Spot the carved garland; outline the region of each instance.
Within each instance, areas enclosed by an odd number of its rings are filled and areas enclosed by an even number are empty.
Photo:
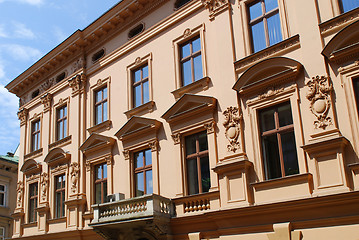
[[[237,107],[235,107],[229,106],[223,113],[224,117],[225,115],[225,120],[223,124],[226,130],[225,131],[225,135],[229,142],[229,146],[228,144],[227,147],[228,151],[236,152],[240,148],[240,144],[239,140],[241,132],[240,127],[240,123],[242,119],[242,115],[239,111]]]
[[[318,119],[314,123],[315,129],[320,128],[324,129],[328,126],[332,124],[332,119],[328,115],[331,103],[330,95],[333,90],[329,77],[321,76],[312,77],[312,79],[306,84],[309,88],[309,91],[306,97],[310,102],[310,108],[312,112],[316,117]]]

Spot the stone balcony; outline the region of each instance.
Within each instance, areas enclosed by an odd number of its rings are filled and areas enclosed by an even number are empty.
[[[152,239],[147,234],[155,235],[157,239],[167,239],[167,237],[170,233],[169,223],[172,216],[174,216],[174,209],[171,200],[157,195],[153,194],[139,197],[100,204],[92,205],[94,218],[90,225],[94,230],[107,239],[127,239],[136,239],[143,238]]]

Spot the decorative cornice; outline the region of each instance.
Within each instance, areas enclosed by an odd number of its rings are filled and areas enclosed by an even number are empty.
[[[340,30],[346,26],[358,20],[359,20],[359,10],[358,8],[354,10],[338,16],[320,24],[319,25],[320,31],[323,36],[326,36],[331,34]]]

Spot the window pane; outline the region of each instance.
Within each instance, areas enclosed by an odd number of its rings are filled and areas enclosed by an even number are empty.
[[[298,164],[296,147],[295,142],[295,137],[294,132],[287,132],[289,133],[281,134],[281,140],[283,153],[283,157],[285,173],[286,176],[290,175],[297,174],[299,173],[299,169]]]
[[[265,109],[265,110],[260,112],[260,120],[261,130],[262,132],[270,130],[275,129],[275,125],[274,114],[275,110],[273,109]]]
[[[29,222],[34,222],[35,220],[34,214],[35,206],[35,202],[34,200],[30,200],[29,207]]]
[[[64,116],[67,116],[67,107],[66,106],[62,109],[64,109]]]
[[[268,32],[270,45],[273,45],[281,41],[282,39],[281,27],[280,22],[279,14],[276,14],[267,19],[268,28]]]
[[[60,195],[63,195],[59,192],[57,193],[56,194],[56,216],[57,218],[62,216],[62,212],[61,205],[62,196]]]
[[[357,0],[342,0],[342,8],[344,13],[353,9],[359,7],[359,1]]]
[[[65,203],[64,205],[65,201],[65,191],[63,191],[62,198],[62,203],[61,201],[62,207],[61,215],[62,217],[65,216]]]
[[[152,153],[150,149],[149,149],[145,151],[145,164],[147,165],[151,165],[152,163]]]
[[[67,137],[67,121],[66,118],[63,122],[63,137]]]
[[[142,68],[142,73],[143,71],[142,76],[143,74],[142,79],[144,79],[148,77],[148,67],[146,64],[146,66]]]
[[[153,192],[153,185],[152,174],[152,170],[148,171],[146,171],[146,194],[152,194]]]
[[[262,16],[263,12],[262,14],[262,8],[261,3],[260,1],[250,6],[249,9],[250,20],[253,20],[261,16]]]
[[[271,136],[266,136],[262,138],[262,147],[265,165],[265,171],[267,179],[272,179],[281,177],[281,169],[279,153],[278,143],[276,135],[269,135]]]
[[[105,164],[102,166],[103,170],[103,178],[107,178],[107,164]]]
[[[106,99],[107,97],[107,87],[106,87],[102,90],[103,92],[103,99]]]
[[[196,81],[202,78],[203,77],[202,64],[202,59],[201,55],[194,57],[193,62],[194,60],[194,77],[195,77],[194,81]]]
[[[102,107],[103,106],[99,105],[97,106],[96,107],[96,111],[95,109],[96,113],[96,118],[95,123],[98,124],[102,122]]]
[[[96,97],[95,96],[96,102],[98,102],[102,100],[102,91],[100,91],[102,90],[98,91],[95,93]]]
[[[201,167],[201,174],[202,188],[202,192],[208,192],[210,188],[211,184],[210,183],[210,177],[209,164],[209,160],[208,156],[207,156],[200,159]]]
[[[281,127],[288,125],[294,124],[293,123],[291,111],[291,107],[289,103],[278,107],[278,111],[279,125]]]
[[[58,140],[62,139],[63,137],[62,132],[63,134],[63,122],[62,121],[58,123]]]
[[[256,52],[257,52],[265,48],[266,48],[266,43],[264,29],[264,25],[262,21],[261,21],[251,27],[252,35],[253,47],[253,51]]]
[[[107,181],[106,181],[104,182],[103,183],[103,192],[104,190],[103,195],[103,203],[106,202],[107,196],[108,195],[107,190]]]
[[[5,205],[5,194],[4,193],[0,193],[0,205],[3,206]]]
[[[192,136],[188,136],[185,138],[186,154],[186,155],[190,155],[191,154],[196,153],[196,140],[195,135],[190,135]]]
[[[62,187],[62,180],[61,175],[60,177],[56,177],[56,189],[61,189]]]
[[[98,166],[96,168],[96,180],[101,179],[102,179],[102,165]]]
[[[181,58],[183,58],[189,56],[191,54],[190,49],[190,43],[186,44],[181,47]]]
[[[0,236],[4,236],[4,228],[2,227],[0,227]]]
[[[206,132],[202,132],[198,134],[199,147],[199,151],[203,151],[208,150],[208,144],[207,140],[208,141]]]
[[[193,50],[192,54],[193,53],[197,52],[201,50],[201,45],[200,38],[196,38],[198,39],[193,40],[192,45]]]
[[[95,184],[95,203],[101,203],[101,192],[102,194],[101,189],[101,183],[97,184]]]
[[[134,154],[135,162],[135,168],[139,168],[143,167],[143,152],[141,151],[142,152],[138,152]]]
[[[108,119],[107,114],[107,110],[108,112],[107,108],[108,104],[107,106],[107,101],[103,103],[103,121],[106,121]]]
[[[149,82],[147,81],[143,83],[143,103],[147,103],[149,100]]]
[[[191,61],[189,60],[187,61],[182,63],[182,72],[183,86],[185,86],[191,83],[192,83],[192,78]]]
[[[4,192],[5,190],[5,186],[4,185],[0,185],[0,191]]]
[[[136,85],[138,86],[134,87],[134,107],[140,106],[142,104],[141,89],[141,85]]]
[[[199,193],[198,182],[197,163],[196,159],[189,159],[191,160],[187,160],[187,176],[188,190],[188,194],[190,195]]]
[[[266,12],[268,12],[278,7],[278,5],[277,0],[265,0],[265,6]]]
[[[355,99],[356,100],[357,112],[359,115],[359,78],[355,78],[354,80],[353,78],[353,84]]]
[[[142,171],[141,173],[137,173],[136,176],[136,196],[140,196],[144,195],[144,174]]]
[[[134,74],[134,83],[135,83],[141,80],[141,69],[139,69],[135,71]]]

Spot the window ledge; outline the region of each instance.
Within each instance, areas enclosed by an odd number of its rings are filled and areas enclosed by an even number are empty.
[[[129,110],[123,113],[128,117],[126,118],[129,118],[135,115],[141,115],[145,113],[149,113],[154,111],[155,106],[155,102],[154,101],[150,101],[137,107]]]
[[[66,222],[67,218],[66,217],[62,217],[60,218],[48,219],[48,222],[49,224],[60,223]]]
[[[25,160],[31,158],[33,158],[38,157],[42,155],[43,149],[41,148],[28,154],[24,156]]]
[[[171,92],[177,100],[179,98],[186,93],[191,93],[195,91],[204,91],[208,89],[209,88],[209,84],[211,81],[210,77],[207,76],[188,85],[182,87]]]
[[[33,222],[29,223],[25,223],[21,225],[25,228],[36,227],[37,226],[37,222]]]
[[[283,55],[284,53],[292,51],[296,49],[300,48],[300,39],[298,34],[292,37],[291,37],[271,46],[253,54],[234,62],[236,73],[241,72],[258,62],[264,59],[271,57]]]
[[[312,174],[308,173],[304,173],[306,174],[297,174],[280,178],[273,179],[269,180],[265,180],[260,182],[252,183],[251,184],[257,191],[259,190],[266,189],[283,187],[283,186],[299,184],[305,182],[309,182],[312,178]]]
[[[68,136],[62,139],[52,143],[49,146],[49,150],[50,150],[56,147],[61,147],[65,145],[67,145],[71,143],[71,140],[72,136],[70,136],[72,135]]]
[[[359,18],[359,8],[357,8],[350,11],[333,18],[329,20],[319,24],[320,32],[322,36],[327,36],[331,34],[335,33],[339,31],[350,24],[358,20]]]
[[[87,132],[88,130],[91,135],[94,131],[95,132],[101,131],[108,130],[110,129],[112,125],[112,121],[111,120],[107,120],[103,122],[87,129]]]

